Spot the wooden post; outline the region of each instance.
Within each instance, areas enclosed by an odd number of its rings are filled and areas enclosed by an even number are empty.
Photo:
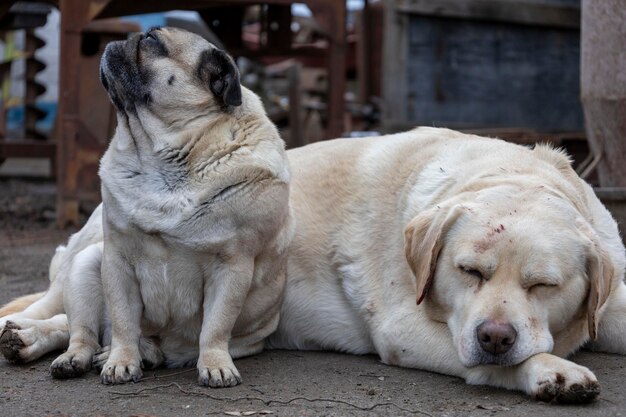
[[[289,91],[289,130],[290,128],[288,148],[294,148],[303,146],[307,143],[303,136],[302,123],[301,92],[300,77],[301,67],[301,63],[296,63],[288,69]]]
[[[343,132],[343,124],[345,108],[344,97],[346,87],[346,6],[344,1],[335,1],[333,4],[334,13],[330,16],[329,15],[333,30],[333,37],[330,41],[328,59],[328,86],[329,90],[328,105],[328,119],[327,138],[333,138],[340,137]]]
[[[582,7],[581,56],[581,95],[585,116],[588,139],[592,151],[601,158],[597,168],[601,187],[622,187],[626,186],[626,113],[626,52],[626,8],[623,0],[583,0]]]
[[[407,69],[408,45],[408,36],[404,36],[409,26],[409,15],[398,11],[398,2],[394,0],[385,0],[384,4],[385,8],[384,15],[385,28],[384,29],[382,75],[383,104],[382,108],[383,116],[383,132],[398,130],[397,126],[404,124],[409,119],[408,110],[409,106],[408,99],[408,87],[407,76],[400,75]]]
[[[56,206],[57,216],[57,226],[63,228],[69,224],[78,225],[79,221],[79,207],[77,195],[77,169],[76,146],[78,127],[79,75],[79,65],[81,34],[81,29],[88,20],[88,3],[81,0],[60,0],[59,7],[61,12],[60,33],[60,53],[59,66],[60,70],[59,85],[59,125],[57,141],[57,202]]]
[[[327,57],[328,85],[327,128],[325,134],[326,139],[338,138],[343,132],[343,120],[345,108],[344,95],[346,88],[346,61],[345,57],[346,51],[346,5],[344,0],[309,0],[307,4],[320,25],[329,35],[329,45]]]

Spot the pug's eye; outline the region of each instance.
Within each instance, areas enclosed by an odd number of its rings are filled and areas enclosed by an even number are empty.
[[[463,266],[458,267],[465,273],[469,275],[473,276],[479,279],[483,279],[484,278],[482,273],[478,270],[477,269]]]
[[[147,32],[144,36],[144,38],[140,41],[144,44],[156,44],[159,42],[158,41],[154,35],[153,32]]]

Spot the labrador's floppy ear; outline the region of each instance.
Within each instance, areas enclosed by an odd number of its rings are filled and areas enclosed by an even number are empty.
[[[425,211],[413,218],[405,228],[405,255],[411,269],[416,278],[417,286],[417,304],[421,303],[426,296],[433,282],[437,260],[443,245],[443,240],[448,231],[462,212],[462,205],[455,204],[438,206]]]
[[[597,236],[597,235],[584,220],[579,219],[578,223],[579,227],[588,241],[586,253],[587,265],[586,269],[589,282],[589,289],[587,305],[587,310],[588,330],[591,340],[596,340],[598,335],[599,313],[610,295],[614,272],[614,267],[612,261]]]
[[[217,48],[202,51],[198,68],[198,74],[203,83],[209,86],[211,92],[227,106],[238,106],[242,104],[242,97],[239,72],[234,60],[224,51]]]

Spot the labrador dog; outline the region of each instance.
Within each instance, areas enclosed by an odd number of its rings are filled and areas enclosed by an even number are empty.
[[[289,250],[287,287],[277,331],[267,340],[270,348],[333,350],[356,354],[377,353],[386,364],[422,369],[464,378],[469,384],[484,384],[522,391],[544,401],[587,402],[599,395],[599,384],[591,370],[564,359],[591,339],[594,349],[626,354],[626,289],[624,282],[625,253],[615,222],[588,185],[573,171],[569,159],[562,152],[543,145],[533,149],[444,129],[420,128],[406,133],[368,139],[341,139],[314,144],[288,152],[293,174],[291,201],[297,220],[297,230]]]
[[[127,41],[109,43],[101,60],[101,80],[117,110],[117,130],[100,164],[103,203],[66,247],[58,250],[51,267],[52,286],[46,295],[19,314],[6,317],[0,347],[5,356],[15,361],[27,361],[68,342],[65,326],[69,323],[69,348],[51,364],[53,377],[73,377],[88,371],[101,344],[109,346],[94,359],[102,366],[101,379],[108,385],[140,380],[143,368],[165,364],[174,367],[197,363],[200,385],[222,387],[238,385],[242,379],[231,358],[254,354],[262,350],[265,338],[275,330],[285,283],[286,251],[294,229],[288,201],[290,175],[283,142],[255,94],[240,86],[238,69],[230,56],[198,36],[182,30],[165,28],[132,35]],[[45,319],[35,326],[32,319]],[[67,317],[55,315],[66,311]]]
[[[288,278],[278,329],[267,339],[266,347],[308,350],[333,350],[356,354],[376,353],[387,364],[427,370],[460,377],[471,383],[521,390],[543,401],[589,402],[599,395],[599,382],[590,370],[564,359],[590,340],[590,348],[626,355],[626,289],[623,282],[625,254],[616,224],[588,185],[572,170],[569,159],[561,152],[542,145],[533,149],[443,129],[421,128],[405,133],[376,138],[332,140],[288,151],[292,172],[290,200],[297,222],[296,233],[289,247]],[[14,301],[8,308],[20,311],[37,296]]]

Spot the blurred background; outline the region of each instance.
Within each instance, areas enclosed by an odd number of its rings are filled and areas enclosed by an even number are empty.
[[[242,83],[262,97],[269,116],[279,128],[288,148],[337,137],[360,137],[409,129],[419,125],[447,127],[528,145],[545,141],[564,148],[572,155],[576,170],[591,184],[620,221],[626,199],[626,141],[626,3],[622,0],[312,0],[308,1],[190,0],[165,1],[135,0],[56,0],[40,2],[1,0],[0,5],[0,190],[0,227],[12,227],[19,221],[78,226],[99,201],[98,162],[115,127],[114,111],[98,79],[98,62],[106,43],[155,26],[177,26],[197,33],[233,54],[240,68]]]

